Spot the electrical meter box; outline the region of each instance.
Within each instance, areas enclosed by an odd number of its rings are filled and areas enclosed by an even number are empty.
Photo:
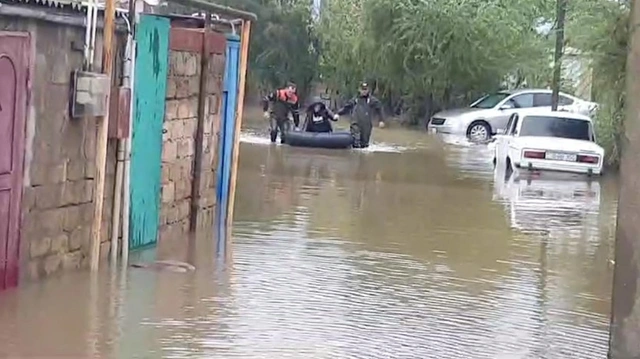
[[[81,118],[86,116],[91,117],[98,117],[105,116],[109,105],[109,96],[111,88],[110,83],[110,78],[104,74],[81,71],[75,71],[73,75],[73,85],[71,108],[71,114],[73,118]]]

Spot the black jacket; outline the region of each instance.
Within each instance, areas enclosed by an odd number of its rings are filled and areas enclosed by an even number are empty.
[[[287,94],[285,90],[277,90],[268,94],[263,99],[263,111],[267,111],[271,106],[271,114],[275,120],[280,121],[287,119],[290,112],[296,124],[299,120],[299,103],[296,95],[290,96]]]
[[[333,112],[327,108],[321,100],[314,100],[306,109],[306,116],[305,121],[304,128],[306,132],[333,132],[332,126],[330,121],[335,121]],[[319,112],[315,112],[314,108],[316,104],[320,104],[321,108]]]
[[[367,96],[358,96],[351,99],[338,111],[338,115],[352,114],[352,122],[360,124],[372,124],[374,117],[377,117],[378,121],[383,121],[383,114],[382,105],[378,99],[373,96],[369,95]]]

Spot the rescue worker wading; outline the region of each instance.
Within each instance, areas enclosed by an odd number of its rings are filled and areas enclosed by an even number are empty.
[[[379,127],[384,127],[382,108],[380,101],[371,95],[367,82],[361,82],[359,90],[359,95],[348,102],[336,113],[341,116],[350,112],[352,116],[350,129],[353,140],[353,148],[368,148],[373,126],[373,117],[376,116],[379,122]]]
[[[296,92],[296,85],[290,82],[286,88],[272,92],[263,98],[263,105],[264,117],[270,121],[270,141],[275,143],[279,132],[280,134],[281,143],[285,143],[286,134],[290,129],[289,113],[292,115],[295,127],[299,128],[299,104]]]
[[[322,100],[316,96],[307,108],[306,113],[305,122],[303,126],[305,132],[309,132],[324,133],[333,132],[331,121],[338,121],[339,116],[327,108]]]

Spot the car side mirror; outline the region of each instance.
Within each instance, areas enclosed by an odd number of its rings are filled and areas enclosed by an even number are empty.
[[[503,106],[502,104],[499,108],[500,111],[508,110],[513,108],[512,106],[505,104]]]

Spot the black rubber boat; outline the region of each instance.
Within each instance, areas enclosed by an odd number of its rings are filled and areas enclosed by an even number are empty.
[[[352,147],[353,140],[350,132],[343,131],[341,132],[317,133],[298,131],[290,131],[286,134],[285,143],[291,146],[300,147],[330,148],[333,149],[344,149]]]

